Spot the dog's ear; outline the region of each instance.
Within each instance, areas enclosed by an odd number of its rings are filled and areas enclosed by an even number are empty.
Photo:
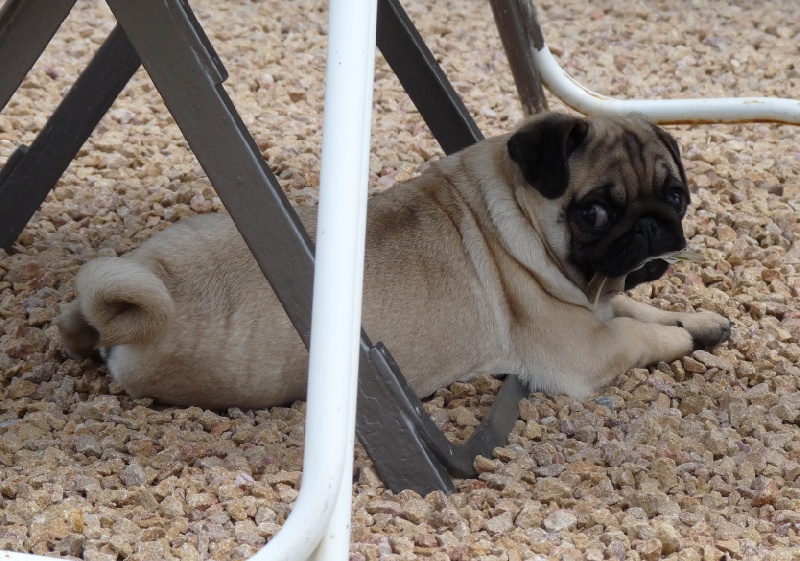
[[[548,199],[555,199],[563,196],[569,181],[569,172],[568,157],[584,142],[590,126],[586,119],[557,113],[551,113],[525,125],[512,135],[507,144],[509,156],[520,168],[526,181]]]
[[[668,149],[679,171],[681,179],[684,185],[687,185],[687,179],[685,173],[685,171],[680,154],[680,148],[678,143],[673,136],[668,133],[663,129],[653,123],[649,123],[659,139]]]

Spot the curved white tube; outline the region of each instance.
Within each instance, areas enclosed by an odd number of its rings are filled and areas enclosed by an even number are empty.
[[[278,534],[251,559],[262,561],[298,561],[307,559],[346,560],[349,556],[353,454],[361,316],[361,303],[375,50],[376,0],[331,0],[319,204],[317,230],[303,475],[300,493],[291,513]]]
[[[649,100],[620,100],[596,93],[579,84],[560,67],[545,44],[541,50],[532,48],[533,59],[539,71],[542,82],[551,92],[570,107],[586,115],[618,115],[639,113],[656,123],[665,124],[700,123],[771,122],[800,124],[800,100],[793,99],[761,97]]]

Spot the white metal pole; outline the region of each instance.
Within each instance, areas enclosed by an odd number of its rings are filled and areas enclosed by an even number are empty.
[[[317,561],[345,561],[349,556],[353,453],[361,314],[361,302],[373,81],[375,53],[376,0],[331,0],[319,202],[316,245],[304,464],[300,493],[292,511],[279,533],[251,559],[262,561],[304,560],[312,556]]]
[[[361,140],[352,149],[361,152],[360,168],[352,186],[344,187],[351,190],[357,223],[354,231],[358,237],[354,248],[342,248],[343,252],[352,252],[354,266],[352,287],[353,309],[351,318],[349,346],[352,352],[350,371],[341,373],[342,383],[348,383],[350,388],[350,410],[348,414],[349,425],[345,430],[347,442],[342,452],[343,465],[337,502],[320,544],[312,557],[312,561],[347,561],[350,556],[350,541],[352,521],[352,481],[357,398],[359,353],[361,325],[361,303],[363,290],[364,254],[366,231],[366,221],[374,83],[377,7],[377,0],[365,0],[369,5],[367,20],[356,23],[367,37],[362,37],[363,65],[363,98],[361,102]],[[346,31],[353,25],[352,14],[341,10],[331,14],[331,26]],[[341,181],[334,171],[325,179],[334,187],[328,190],[328,196],[336,197],[336,185]],[[327,132],[334,135],[326,138],[336,144],[336,129],[345,122],[333,122]],[[340,112],[331,106],[334,116],[346,120],[345,112]],[[357,100],[353,100],[354,105],[351,110],[356,118],[358,111]],[[338,221],[348,217],[333,214],[330,219]],[[356,89],[359,85],[355,83],[349,86]],[[347,90],[347,84],[341,85],[343,90]],[[323,135],[323,151],[326,141]],[[323,155],[323,166],[327,162]],[[354,153],[353,160],[357,159]]]
[[[567,105],[586,115],[615,115],[640,113],[654,122],[663,124],[694,123],[725,123],[763,121],[800,124],[800,100],[794,99],[759,97],[671,99],[661,100],[638,99],[626,100],[616,99],[593,92],[579,83],[563,70],[545,45],[539,50],[532,48],[534,62],[538,69],[543,84]]]

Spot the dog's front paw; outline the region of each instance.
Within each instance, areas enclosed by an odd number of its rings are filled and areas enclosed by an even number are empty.
[[[731,334],[732,322],[725,316],[713,312],[704,311],[700,312],[687,314],[679,320],[678,325],[689,331],[692,337],[695,349],[709,350],[717,346],[727,340]]]

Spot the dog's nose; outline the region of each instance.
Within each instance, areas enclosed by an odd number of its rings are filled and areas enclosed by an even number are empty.
[[[642,235],[648,239],[652,239],[659,230],[657,222],[652,216],[645,216],[640,218],[636,226],[636,233]]]
[[[633,240],[639,239],[637,243],[648,255],[658,255],[668,251],[673,251],[681,249],[685,246],[685,239],[683,235],[680,223],[674,223],[659,216],[650,214],[640,216],[634,228]]]

